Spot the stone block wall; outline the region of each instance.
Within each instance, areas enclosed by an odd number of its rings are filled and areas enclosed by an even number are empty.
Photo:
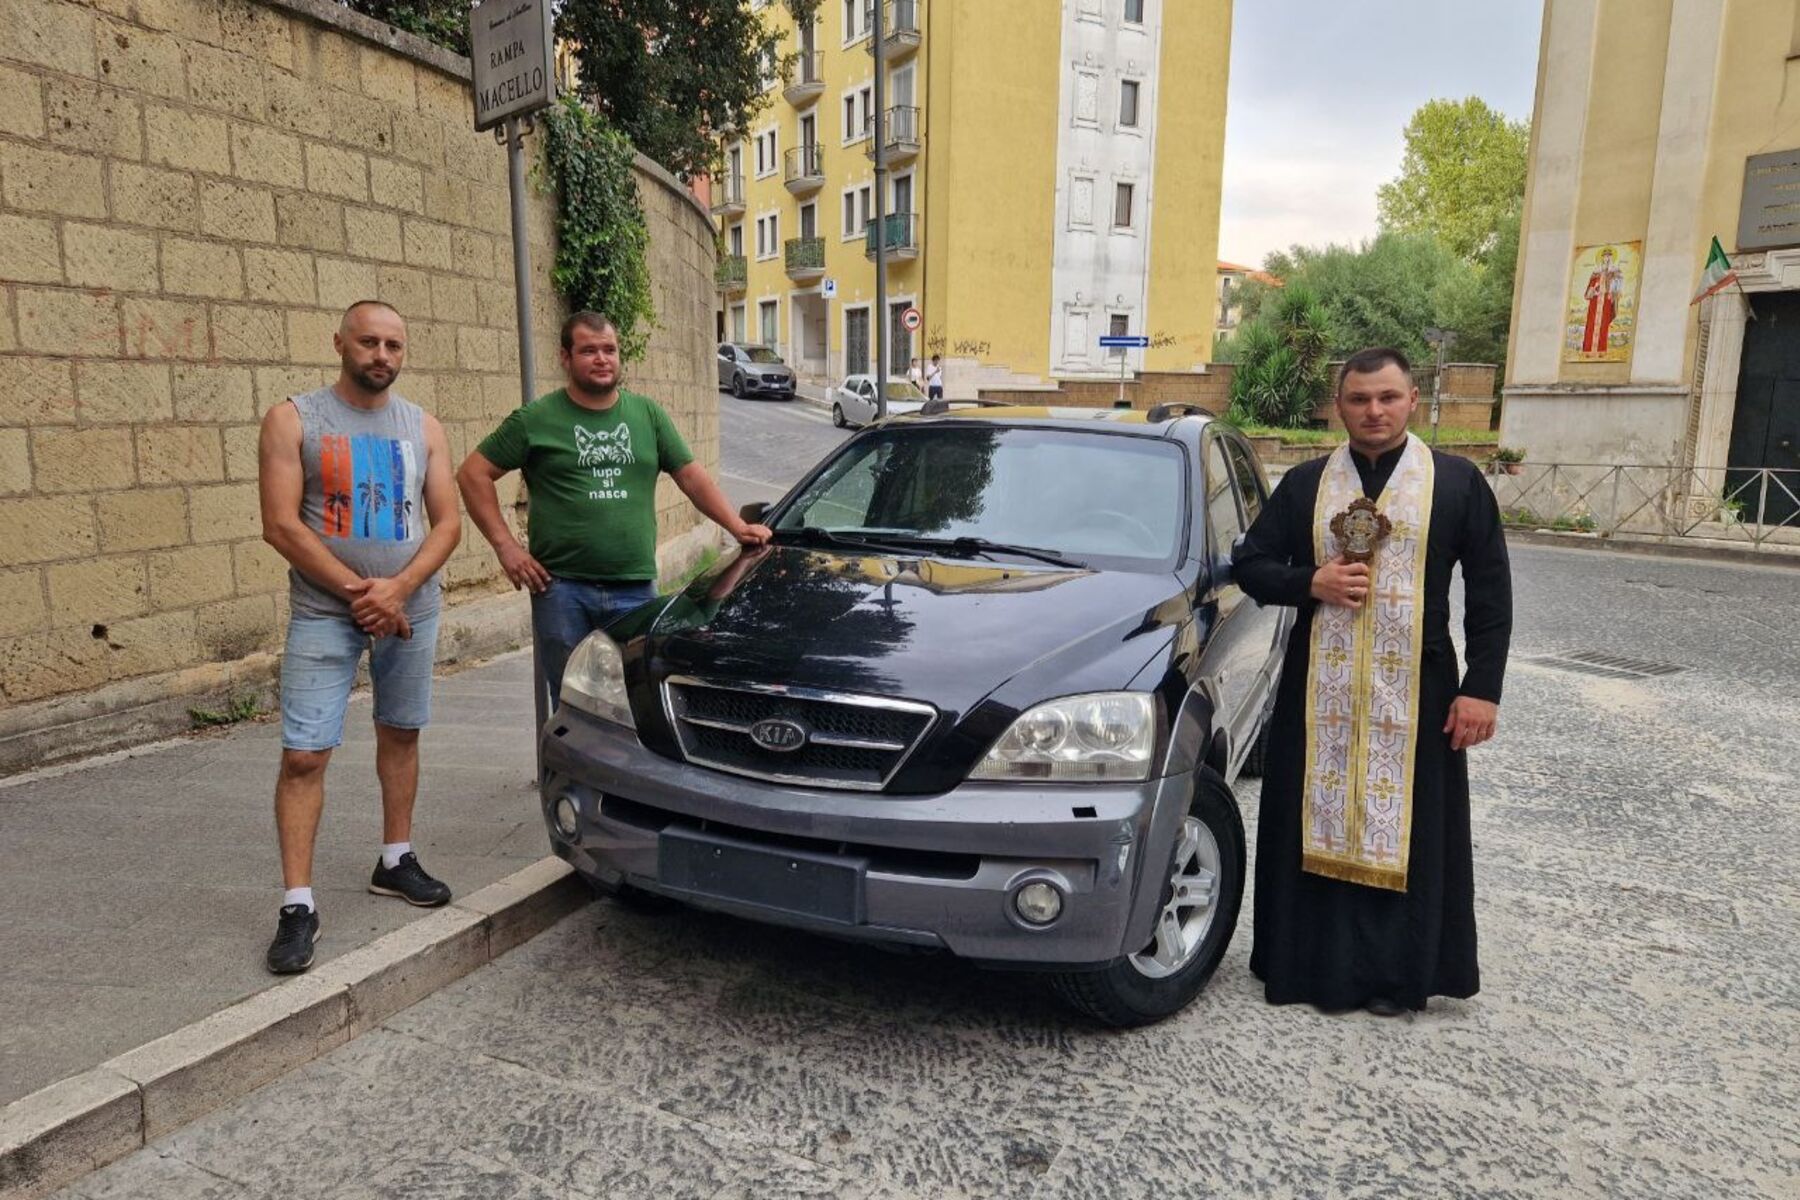
[[[259,417],[287,396],[336,378],[331,333],[347,303],[367,296],[392,302],[409,320],[409,361],[395,388],[442,420],[456,461],[520,399],[505,150],[472,131],[466,61],[320,0],[0,0],[0,403],[0,735],[7,733],[6,709],[276,650],[286,603],[285,563],[260,540],[256,453]],[[717,461],[716,395],[711,383],[712,230],[703,210],[667,175],[641,159],[638,176],[649,218],[660,330],[629,382],[663,401],[709,467]],[[558,384],[556,332],[564,311],[550,284],[556,200],[535,192],[528,220],[536,323],[531,348],[541,391]],[[454,602],[507,589],[481,536],[466,522],[464,542],[445,570]],[[660,505],[665,540],[691,532],[698,520],[671,487]]]

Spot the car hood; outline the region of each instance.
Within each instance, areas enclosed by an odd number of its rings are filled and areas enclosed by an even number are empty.
[[[910,699],[932,704],[954,720],[1009,681],[1019,681],[1008,693],[1026,703],[1064,693],[1124,687],[1187,615],[1186,595],[1175,575],[1102,571],[927,556],[863,554],[778,545],[759,558],[722,565],[663,606],[640,612],[612,632],[621,641],[644,639],[636,649],[655,679],[681,673],[728,681],[784,684]],[[1037,672],[1046,676],[1035,684],[1021,677]]]

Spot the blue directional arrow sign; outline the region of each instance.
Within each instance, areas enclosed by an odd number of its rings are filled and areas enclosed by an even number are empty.
[[[1139,335],[1104,335],[1099,338],[1099,345],[1103,348],[1148,348],[1150,341],[1149,336]]]

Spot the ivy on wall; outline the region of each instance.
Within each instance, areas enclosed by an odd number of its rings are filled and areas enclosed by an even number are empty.
[[[573,311],[585,309],[606,313],[616,324],[625,360],[641,359],[656,322],[647,257],[649,234],[633,171],[634,149],[626,137],[573,96],[567,96],[542,114],[547,132],[545,147],[549,181],[560,194],[557,255],[550,279]]]

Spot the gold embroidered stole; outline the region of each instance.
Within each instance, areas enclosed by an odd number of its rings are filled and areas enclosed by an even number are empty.
[[[1307,684],[1307,753],[1302,802],[1303,870],[1367,886],[1406,891],[1410,836],[1412,785],[1418,721],[1426,550],[1434,482],[1432,452],[1411,434],[1377,506],[1393,523],[1371,566],[1371,588],[1358,610],[1320,604],[1313,616]],[[1331,519],[1365,494],[1348,445],[1333,451],[1321,477],[1314,517],[1314,548],[1319,564],[1336,559],[1342,548],[1330,529]]]

